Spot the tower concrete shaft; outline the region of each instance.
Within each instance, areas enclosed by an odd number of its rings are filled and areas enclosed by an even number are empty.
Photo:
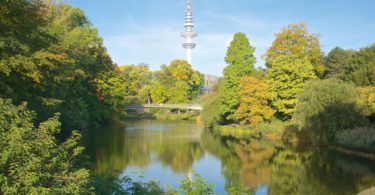
[[[194,24],[193,20],[193,16],[191,10],[191,1],[189,0],[187,0],[187,8],[184,25],[185,28],[185,32],[183,32],[182,31],[181,36],[185,38],[185,43],[183,44],[183,48],[187,49],[186,50],[187,59],[188,63],[192,65],[192,49],[194,49],[196,45],[193,41],[193,38],[197,36],[198,34],[194,32],[193,31]]]

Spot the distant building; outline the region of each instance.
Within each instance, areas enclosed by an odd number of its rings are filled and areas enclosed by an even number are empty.
[[[215,75],[213,75],[205,74],[204,77],[204,83],[203,90],[206,92],[210,92],[213,88],[219,81],[219,77]]]

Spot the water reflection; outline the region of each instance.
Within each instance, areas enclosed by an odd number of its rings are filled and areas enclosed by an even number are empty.
[[[224,138],[207,131],[202,131],[201,127],[193,122],[182,121],[176,122],[170,122],[151,120],[142,120],[113,125],[92,131],[88,135],[84,136],[87,147],[87,152],[92,158],[95,163],[97,171],[102,173],[111,170],[134,171],[141,170],[145,172],[145,178],[156,177],[163,183],[178,185],[176,180],[181,179],[192,171],[196,171],[216,185],[216,193],[223,194],[232,190],[234,186],[244,185],[257,194],[354,194],[375,185],[375,162],[355,158],[333,152],[326,149],[296,148],[277,144],[265,141],[248,141]]]

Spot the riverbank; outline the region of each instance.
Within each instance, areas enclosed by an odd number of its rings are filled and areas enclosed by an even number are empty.
[[[332,145],[328,147],[330,147],[330,148],[339,152],[345,154],[353,156],[355,156],[368,159],[370,160],[374,160],[375,162],[375,154],[373,153],[360,151],[349,149],[348,149],[341,147]]]
[[[322,144],[313,143],[313,139],[309,133],[305,131],[299,130],[289,122],[273,121],[274,122],[261,124],[257,127],[252,127],[248,125],[225,125],[219,126],[219,125],[214,128],[214,131],[224,137],[232,137],[237,139],[250,141],[253,140],[263,140],[275,142],[296,146],[307,146],[326,147],[344,154],[352,156],[355,156],[371,160],[375,160],[375,153],[370,151],[359,150],[355,148],[344,147],[337,144],[330,143]]]
[[[173,110],[167,109],[154,109],[150,108],[152,109],[147,109],[140,111],[129,111],[124,117],[125,120],[129,120],[148,119],[169,120],[197,120],[198,117],[199,119],[199,112],[195,111],[188,110],[182,109],[171,109]]]

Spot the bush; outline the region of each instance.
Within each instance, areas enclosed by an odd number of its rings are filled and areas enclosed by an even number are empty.
[[[210,195],[214,194],[213,189],[214,187],[215,186],[208,183],[208,180],[203,179],[199,174],[195,174],[195,181],[191,180],[192,179],[187,178],[184,180],[180,181],[180,185],[179,189],[186,195],[197,195],[199,194]]]
[[[334,140],[337,145],[350,149],[354,149],[364,151],[371,152],[375,152],[375,127],[373,126],[371,127],[359,127],[352,129],[347,129],[336,133]]]
[[[236,138],[244,139],[260,139],[263,137],[263,133],[258,129],[250,126],[220,126],[220,134],[224,136],[228,136]]]
[[[357,105],[358,93],[353,86],[336,79],[329,79],[325,80],[314,81],[307,84],[302,93],[298,96],[299,103],[293,117],[293,121],[303,129],[309,131],[313,137],[315,141],[323,142],[332,141],[333,135],[341,129],[346,129],[368,125],[368,120],[361,114]]]
[[[35,113],[27,109],[26,104],[15,106],[8,100],[4,100],[0,98],[0,164],[0,194],[89,194],[90,190],[89,185],[89,171],[76,165],[80,162],[79,157],[83,150],[79,145],[80,134],[74,130],[71,136],[63,142],[57,140],[55,136],[60,133],[61,125],[59,121],[59,113],[36,126],[35,125]]]

